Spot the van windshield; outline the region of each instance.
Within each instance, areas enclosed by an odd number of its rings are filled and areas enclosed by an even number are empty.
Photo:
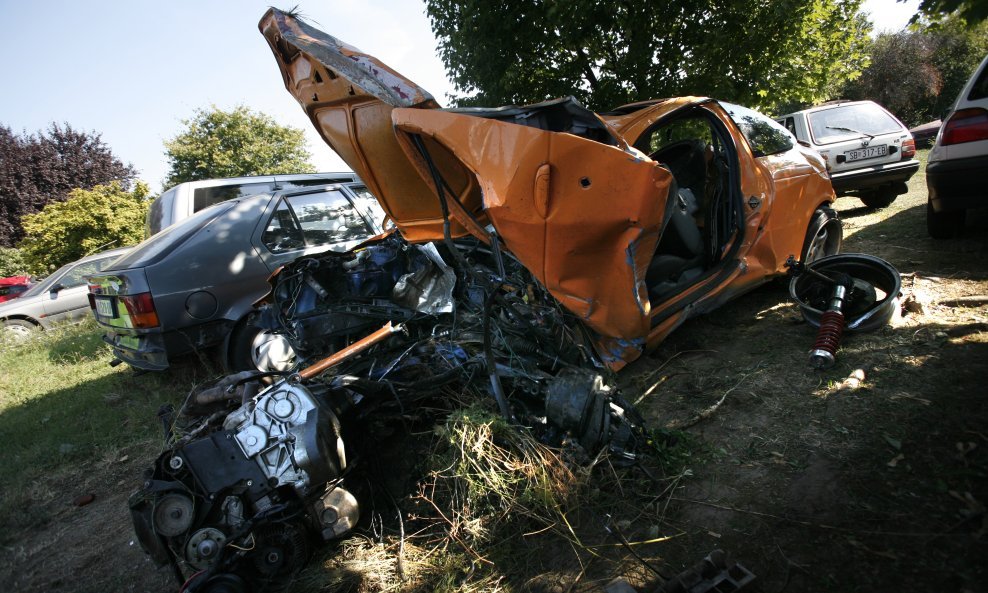
[[[231,208],[237,202],[224,202],[211,207],[207,208],[167,228],[139,244],[124,256],[115,262],[113,269],[118,270],[147,266],[152,264],[159,260],[183,243],[199,230]]]

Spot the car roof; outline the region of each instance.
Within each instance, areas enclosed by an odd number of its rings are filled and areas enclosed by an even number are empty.
[[[867,100],[836,100],[810,107],[805,109],[792,112],[777,117],[776,119],[782,118],[798,114],[816,112],[841,107],[863,104],[878,104],[873,101]]]
[[[265,180],[288,181],[314,179],[318,179],[326,177],[341,177],[350,176],[357,180],[356,174],[352,172],[320,172],[318,173],[292,174],[277,174],[208,179],[184,182],[173,186],[168,190],[183,185],[194,188],[205,187],[219,187],[227,185],[232,185],[256,182],[262,182]]]
[[[134,246],[126,246],[108,250],[85,256],[71,263],[82,263],[111,256],[118,256],[123,254],[130,250]]]

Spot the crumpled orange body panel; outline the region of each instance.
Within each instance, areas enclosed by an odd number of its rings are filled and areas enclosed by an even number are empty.
[[[649,330],[650,307],[644,277],[657,244],[671,181],[670,172],[630,149],[606,145],[576,136],[457,113],[411,109],[394,109],[391,117],[399,131],[429,137],[450,151],[478,178],[486,213],[509,250],[544,284],[556,299],[603,337],[614,338],[640,351]],[[427,174],[427,167],[406,136],[402,142],[410,160]]]

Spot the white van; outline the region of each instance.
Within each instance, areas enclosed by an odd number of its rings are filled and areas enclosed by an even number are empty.
[[[301,188],[323,184],[358,182],[359,178],[351,172],[253,176],[204,180],[180,183],[164,192],[152,202],[146,218],[145,239],[207,207],[226,200],[282,190]]]

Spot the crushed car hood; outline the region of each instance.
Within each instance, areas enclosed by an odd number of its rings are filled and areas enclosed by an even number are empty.
[[[443,217],[434,189],[409,162],[397,142],[391,120],[391,112],[395,107],[431,110],[440,107],[429,93],[376,59],[282,11],[272,8],[260,19],[259,28],[269,44],[281,71],[286,88],[299,102],[322,137],[360,177],[379,200],[383,208],[409,241],[427,241],[442,237]],[[454,175],[458,165],[451,159],[446,168],[451,171],[446,180],[458,189],[473,181],[461,167]],[[462,227],[453,227],[452,236],[463,236],[466,232]],[[469,205],[481,217],[479,200]]]
[[[297,98],[324,139],[368,183],[407,241],[416,242],[443,240],[443,222],[448,218],[451,237],[471,234],[486,242],[492,240],[486,227],[491,223],[505,245],[561,303],[598,334],[598,345],[605,359],[619,361],[633,360],[642,350],[650,325],[650,306],[644,276],[661,234],[672,175],[629,145],[601,118],[569,98],[531,106],[490,109],[441,110],[430,94],[376,59],[276,9],[269,9],[258,25],[273,51],[288,90]]]

